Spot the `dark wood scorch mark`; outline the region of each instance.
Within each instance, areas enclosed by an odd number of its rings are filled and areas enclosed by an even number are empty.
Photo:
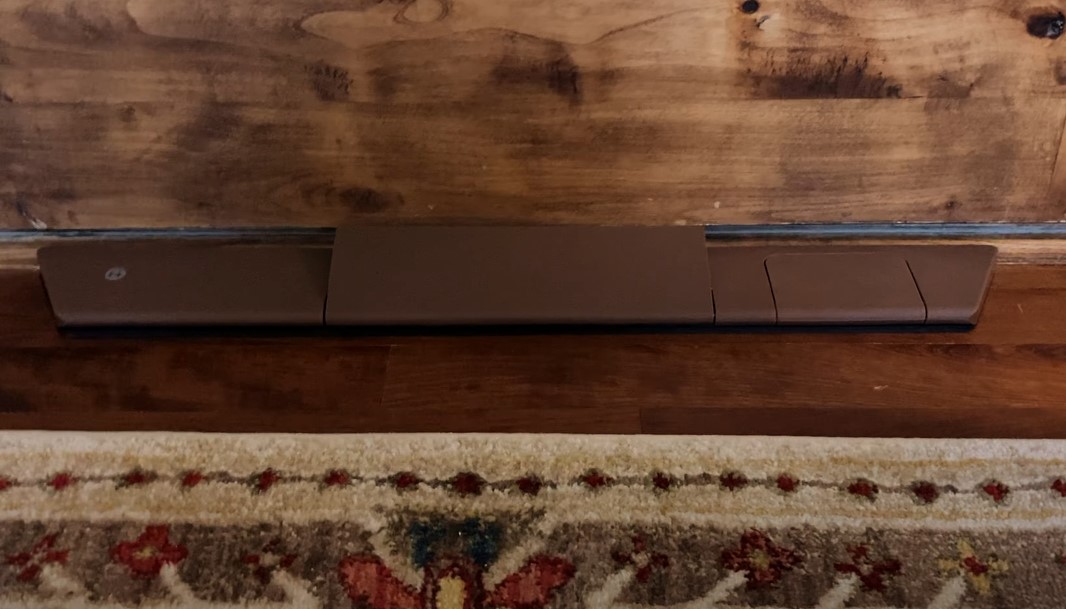
[[[348,99],[352,82],[348,70],[320,61],[306,66],[306,70],[310,78],[311,86],[318,98],[323,101],[344,101]]]
[[[933,98],[949,98],[958,99],[970,97],[977,82],[972,82],[967,85],[955,81],[947,75],[941,74],[935,81],[930,88],[928,97]]]
[[[184,126],[179,133],[176,142],[178,148],[191,151],[204,151],[210,146],[212,142],[228,140],[241,126],[241,116],[233,105],[211,102],[206,102],[200,107],[193,120]]]
[[[815,98],[899,98],[902,94],[902,86],[880,72],[871,68],[869,57],[865,56],[858,60],[847,56],[830,58],[821,62],[811,59],[809,55],[797,55],[791,56],[784,66],[780,66],[771,58],[765,71],[760,73],[749,68],[749,74],[757,91],[762,97],[792,99]]]
[[[347,207],[354,211],[362,213],[378,213],[403,204],[403,197],[398,193],[382,192],[367,188],[354,187],[340,191],[338,196]]]
[[[403,83],[403,77],[397,70],[387,67],[379,66],[372,69],[368,72],[372,89],[375,96],[382,101],[386,102],[391,101]]]
[[[352,186],[342,183],[338,184],[331,181],[322,181],[313,176],[300,185],[298,189],[300,202],[306,206],[318,206],[325,205],[337,208],[343,208],[347,214],[378,214],[395,210],[406,203],[401,192],[386,190],[378,190],[362,186]]]
[[[583,95],[581,70],[563,44],[558,42],[536,39],[539,48],[529,48],[525,45],[517,45],[515,50],[504,55],[491,72],[493,83],[499,86],[513,86],[532,85],[536,87],[546,87],[560,97],[569,101],[571,105],[580,105]]]

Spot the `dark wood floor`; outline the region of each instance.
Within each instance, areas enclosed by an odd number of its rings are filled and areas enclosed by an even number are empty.
[[[27,270],[0,271],[0,429],[160,430],[330,432],[405,431],[610,432],[945,436],[1066,437],[1066,267],[1000,266],[980,326],[971,332],[901,333],[722,332],[515,336],[295,337],[68,337],[56,333],[37,275]]]

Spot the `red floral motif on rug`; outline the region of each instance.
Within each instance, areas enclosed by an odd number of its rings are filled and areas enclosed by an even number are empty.
[[[339,566],[340,577],[350,598],[358,604],[364,603],[373,609],[486,609],[492,607],[506,607],[510,609],[543,609],[551,600],[553,591],[568,582],[574,575],[574,566],[563,558],[539,556],[533,558],[520,570],[510,574],[500,584],[486,589],[483,582],[483,570],[468,561],[457,560],[426,568],[421,588],[415,589],[399,581],[377,556],[362,555],[345,558]]]
[[[167,526],[158,525],[147,527],[136,540],[118,543],[112,551],[112,556],[117,563],[124,564],[134,576],[149,578],[158,575],[164,565],[178,563],[185,559],[188,554],[186,548],[180,545],[172,544],[169,540],[169,530]]]
[[[722,551],[721,560],[722,565],[730,570],[744,573],[749,588],[756,588],[774,584],[787,572],[799,565],[802,561],[800,554],[792,549],[780,546],[774,543],[767,534],[757,530],[751,530],[743,534],[738,545]]]
[[[17,580],[21,582],[28,582],[36,580],[44,566],[51,564],[61,565],[66,563],[69,555],[69,550],[60,550],[55,548],[58,535],[54,533],[45,536],[27,551],[21,552],[7,557],[6,563],[18,568]]]

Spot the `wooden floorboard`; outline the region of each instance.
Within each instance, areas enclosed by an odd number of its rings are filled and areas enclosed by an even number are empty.
[[[696,224],[820,222],[1058,222],[1066,215],[1066,182],[1059,152],[1066,107],[1060,3],[1019,0],[816,0],[766,1],[745,10],[743,0],[526,0],[519,2],[452,0],[355,1],[321,0],[10,0],[0,3],[0,229],[338,226],[345,223],[402,222]]]
[[[843,409],[834,406],[773,408],[757,407],[667,408],[645,410],[642,414],[642,432],[652,434],[793,435],[868,437],[921,437],[1030,438],[1063,437],[1062,429],[1066,427],[1066,408],[1042,407],[998,408],[984,405],[934,408],[898,404],[887,407],[865,407],[860,411]]]
[[[1066,319],[1060,314],[1066,298],[1066,267],[1008,266],[998,268],[981,323],[972,332],[833,332],[740,330],[684,333],[653,332],[490,336],[211,336],[201,335],[81,337],[56,333],[38,276],[30,270],[0,271],[0,429],[163,430],[277,432],[450,431],[617,433],[713,433],[825,435],[1066,437]]]

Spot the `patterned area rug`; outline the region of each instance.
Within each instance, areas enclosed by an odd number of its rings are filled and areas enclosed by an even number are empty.
[[[1066,442],[797,439],[793,438],[425,435],[318,436],[153,434],[64,434],[0,432],[0,607],[258,607],[400,609],[500,609],[906,608],[1062,608],[1066,600]]]

